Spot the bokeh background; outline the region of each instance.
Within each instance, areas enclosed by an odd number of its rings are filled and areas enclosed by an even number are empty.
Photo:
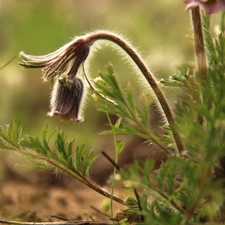
[[[194,63],[194,58],[189,13],[184,10],[185,6],[182,0],[61,0],[0,0],[0,67],[6,63],[21,51],[33,55],[45,54],[54,51],[75,37],[99,29],[105,29],[117,32],[128,38],[140,51],[149,64],[157,79],[168,77],[174,74],[178,66],[185,62],[189,64]],[[100,136],[99,133],[107,128],[107,120],[105,115],[97,111],[94,100],[89,96],[86,104],[85,119],[84,123],[62,123],[58,117],[51,118],[46,116],[49,109],[49,102],[51,89],[50,82],[43,82],[41,70],[26,70],[17,65],[21,58],[17,57],[0,71],[0,124],[4,125],[16,120],[23,126],[24,133],[33,136],[40,136],[42,127],[48,124],[50,129],[57,128],[64,131],[70,139],[75,138],[77,146],[85,142],[88,148],[93,150],[97,153],[102,150],[113,154],[113,141],[107,136]],[[103,48],[96,54],[91,63],[89,75],[93,78],[97,77],[99,71],[105,71],[105,66],[109,63],[114,64],[114,69],[122,86],[129,82],[133,84],[134,91],[137,95],[142,94],[142,89],[134,79],[134,73],[121,57],[109,48]],[[13,157],[5,152],[0,154],[1,160],[1,183],[0,187],[1,195],[0,210],[4,203],[3,198],[11,189],[11,195],[17,185],[7,186],[6,168],[13,170],[9,174],[15,179],[15,174],[29,182],[36,179],[29,170],[21,170],[20,166],[14,167],[22,161],[17,157]],[[122,157],[131,158],[141,151],[143,140],[135,140],[131,137],[126,139],[128,152]],[[103,167],[101,159],[95,172],[97,181],[101,183],[101,172],[107,170]],[[12,198],[9,204],[9,211],[21,202],[17,199]],[[38,182],[32,181],[36,188],[47,182],[37,178]],[[169,90],[166,95],[175,97],[176,93]],[[31,206],[37,209],[36,200]],[[44,195],[43,204],[46,203],[46,195]],[[43,206],[38,209],[44,210]],[[147,151],[143,151],[144,156]],[[32,207],[27,204],[27,208]]]
[[[49,129],[61,129],[68,135],[68,139],[76,139],[76,146],[85,143],[88,149],[92,149],[97,153],[103,150],[113,157],[113,140],[108,136],[102,136],[98,134],[108,128],[105,114],[97,111],[95,102],[92,98],[90,93],[87,98],[85,113],[85,121],[81,123],[70,122],[64,123],[57,116],[52,118],[48,117],[51,83],[42,81],[42,73],[40,69],[24,69],[19,66],[20,59],[18,55],[20,51],[33,55],[42,55],[54,51],[75,37],[99,29],[104,29],[116,32],[128,38],[141,53],[158,79],[174,74],[178,66],[184,62],[193,63],[193,50],[189,17],[189,13],[184,10],[185,6],[183,1],[163,0],[73,0],[0,0],[0,67],[6,63],[15,56],[14,60],[0,70],[0,124],[4,125],[16,120],[23,126],[23,133],[32,136],[40,136],[42,128],[48,123]],[[116,75],[123,87],[130,81],[137,97],[143,93],[143,87],[135,79],[136,71],[132,69],[119,54],[109,47],[99,50],[91,60],[89,76],[93,78],[98,76],[99,71],[104,72],[108,63],[113,64]],[[121,164],[129,162],[136,157],[145,157],[147,153],[139,147],[144,140],[135,140],[131,137],[120,138],[125,141],[127,150],[121,156]],[[21,163],[20,158],[12,156],[6,152],[3,160],[9,168]],[[105,172],[102,158],[97,162],[98,168],[94,173]],[[13,171],[26,177],[29,170],[25,170],[18,166]],[[177,94],[171,91],[167,91],[168,98]],[[154,126],[158,125],[159,118],[155,117],[156,122]]]
[[[120,1],[112,0],[43,0],[0,0],[0,65],[4,64],[21,51],[32,55],[46,54],[55,50],[69,41],[74,37],[98,29],[105,29],[115,31],[127,37],[142,53],[157,77],[168,77],[174,73],[181,62],[193,60],[192,49],[192,42],[190,36],[189,13],[184,11],[185,4],[181,1],[167,0],[124,0]],[[1,80],[0,85],[0,124],[10,123],[14,118],[24,126],[24,132],[33,135],[40,135],[40,130],[47,122],[51,128],[58,127],[74,137],[81,143],[86,142],[91,146],[95,145],[97,135],[101,130],[99,122],[105,116],[96,111],[94,100],[89,96],[86,106],[85,115],[85,122],[80,124],[74,123],[62,123],[58,117],[50,118],[45,115],[49,112],[50,82],[43,83],[41,70],[23,70],[16,62],[21,60],[18,57],[0,71]],[[98,76],[98,71],[105,71],[105,66],[109,63],[113,64],[119,80],[127,82],[132,79],[133,75],[129,67],[120,56],[108,48],[104,48],[93,58],[90,69],[90,74],[93,78]]]

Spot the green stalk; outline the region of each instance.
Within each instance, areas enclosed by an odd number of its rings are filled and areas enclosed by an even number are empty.
[[[115,150],[115,163],[118,164],[118,158],[117,149],[116,136],[117,135],[113,134],[113,138]],[[114,181],[112,181],[111,196],[115,195],[114,194],[115,185]],[[112,198],[110,203],[111,207],[111,215],[113,218],[113,200]],[[106,111],[106,114],[108,121],[110,125],[111,127],[112,125],[112,123],[108,113]],[[114,173],[113,171],[114,177],[115,177],[117,170],[116,166],[115,168],[114,166]],[[107,105],[107,102],[106,103]]]

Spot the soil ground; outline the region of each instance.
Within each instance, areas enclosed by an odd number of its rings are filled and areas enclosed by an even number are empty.
[[[28,221],[59,221],[59,219],[51,216],[63,217],[72,220],[98,220],[109,221],[109,217],[102,215],[91,207],[101,210],[105,198],[99,194],[85,187],[81,184],[71,180],[63,175],[56,176],[48,171],[43,171],[41,172],[32,172],[32,182],[27,180],[27,179],[15,177],[12,174],[6,177],[2,186],[2,190],[0,214],[1,219],[7,220]],[[117,205],[115,209],[120,211],[124,207]]]
[[[67,218],[69,220],[93,220],[110,221],[108,217],[101,214],[91,207],[101,210],[106,198],[91,190],[64,174],[50,170],[42,170],[42,171],[26,169],[22,169],[18,164],[22,164],[25,162],[19,162],[19,157],[6,156],[4,160],[0,158],[0,186],[0,219],[8,220],[31,221],[59,221],[59,219],[51,216],[54,215]],[[166,159],[165,153],[153,144],[151,146],[142,139],[132,137],[124,139],[121,138],[126,144],[125,148],[120,155],[118,163],[120,167],[132,163],[136,159],[154,158],[156,161],[155,169],[159,167],[162,161]],[[92,165],[91,176],[94,181],[110,192],[110,182],[108,182],[113,170],[112,164],[104,157],[101,154]],[[121,188],[117,188],[114,194],[123,199],[127,196],[131,196],[133,193],[127,193]],[[113,147],[109,147],[109,139],[107,139],[100,149],[107,149],[108,154],[113,158]],[[116,203],[114,207],[114,216],[125,207]],[[158,119],[153,117],[153,122],[157,123]],[[157,125],[153,125],[153,127],[158,127]]]

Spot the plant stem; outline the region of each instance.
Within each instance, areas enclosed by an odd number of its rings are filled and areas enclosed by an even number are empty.
[[[225,27],[225,21],[224,23],[225,16],[225,12],[222,12],[221,21],[221,26],[220,24],[221,28],[221,32],[224,33]]]
[[[121,204],[125,205],[124,200],[116,196],[112,195],[106,191],[101,188],[98,184],[94,182],[91,178],[87,177],[84,174],[83,176],[79,175],[65,166],[60,163],[57,162],[53,159],[46,159],[46,161],[55,167],[60,169],[73,177],[74,177],[82,183],[84,184],[93,190],[100,194]]]
[[[198,69],[198,71],[203,81],[204,80],[206,79],[207,71],[207,64],[204,44],[204,40],[202,26],[201,18],[200,7],[198,6],[191,9],[191,15],[193,30],[194,35],[195,51]],[[205,124],[204,123],[204,119],[203,116],[199,114],[198,116],[198,120],[201,125]]]
[[[113,138],[115,151],[115,165],[119,164],[118,163],[118,159],[117,146],[117,141],[116,136],[117,135],[113,134]],[[111,193],[112,197],[114,195],[115,183],[113,179],[112,184]],[[108,121],[110,125],[111,126],[112,126],[112,122],[108,113],[106,111],[106,114]],[[113,202],[111,198],[111,208],[110,206],[111,210],[111,215],[113,218]],[[114,170],[113,173],[114,177],[115,177],[118,167],[116,166],[114,166]],[[104,157],[105,156],[107,155],[103,153]],[[107,106],[107,101],[106,103],[106,108]],[[108,157],[107,159],[109,159]]]
[[[140,197],[138,193],[136,188],[134,187],[133,186],[133,191],[137,201],[139,209],[141,212],[143,211],[141,203]],[[118,166],[117,162],[115,162],[103,151],[102,150],[102,154],[108,159],[110,163],[112,163],[115,169],[119,171],[120,171],[120,167]],[[144,217],[142,214],[141,217],[142,221],[144,221]]]
[[[94,33],[93,33],[86,37],[89,41],[93,43],[98,40],[107,40],[116,44],[120,47],[127,53],[137,66],[145,77],[148,82],[153,90],[161,106],[169,125],[170,125],[172,132],[177,148],[177,154],[181,154],[182,151],[184,151],[184,146],[179,133],[178,133],[174,127],[175,123],[175,121],[172,112],[166,99],[164,95],[154,77],[152,73],[145,64],[142,59],[132,47],[124,40],[119,36],[113,33],[104,31],[99,31]]]
[[[194,35],[195,50],[197,63],[198,67],[198,70],[201,75],[203,79],[206,79],[207,69],[206,55],[205,53],[204,40],[202,28],[201,15],[199,6],[198,6],[191,9],[191,16],[193,29]]]

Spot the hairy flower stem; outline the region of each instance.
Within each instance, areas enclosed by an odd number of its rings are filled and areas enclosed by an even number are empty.
[[[99,32],[94,33],[87,37],[90,41],[94,42],[98,40],[107,40],[112,42],[116,44],[124,50],[131,58],[140,70],[145,77],[148,82],[153,90],[160,104],[170,126],[172,131],[173,135],[177,148],[177,154],[181,154],[182,151],[184,151],[184,146],[181,139],[180,135],[176,130],[174,127],[175,123],[175,121],[172,112],[164,95],[160,88],[151,72],[145,64],[141,58],[132,47],[129,46],[125,41],[115,34],[113,33],[103,31],[99,31]]]
[[[198,71],[202,79],[204,80],[206,79],[207,69],[207,65],[205,49],[203,33],[202,26],[201,18],[200,7],[198,6],[191,9],[191,15],[193,30],[194,35],[195,51],[198,69]],[[198,120],[201,125],[205,124],[204,123],[204,119],[203,116],[199,114],[198,116]],[[209,109],[211,104],[209,101]]]
[[[198,6],[191,9],[191,16],[193,29],[194,35],[195,50],[197,63],[198,67],[198,71],[204,80],[206,78],[207,70],[206,54],[205,53],[204,40],[202,28],[201,16],[200,11],[200,7]]]
[[[103,196],[104,196],[110,199],[123,205],[125,205],[125,204],[124,200],[114,195],[112,195],[103,189],[89,177],[85,176],[86,175],[81,175],[69,169],[68,168],[52,159],[46,159],[46,161],[55,167],[60,169],[66,173],[77,179],[79,181],[85,185]]]

